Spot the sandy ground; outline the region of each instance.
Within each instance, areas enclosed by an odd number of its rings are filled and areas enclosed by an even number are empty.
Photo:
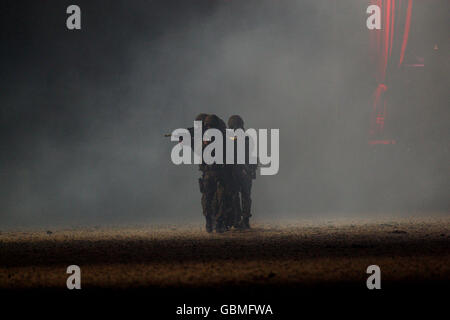
[[[66,288],[66,267],[73,264],[80,266],[82,271],[82,288],[171,288],[241,286],[278,286],[315,285],[350,283],[365,286],[367,266],[375,264],[381,267],[383,287],[398,283],[448,283],[450,279],[450,217],[438,218],[372,221],[366,220],[348,220],[313,222],[309,221],[287,221],[275,223],[256,223],[250,231],[234,231],[223,234],[206,234],[202,225],[177,226],[173,225],[155,226],[52,230],[1,232],[0,237],[0,289],[51,288]]]

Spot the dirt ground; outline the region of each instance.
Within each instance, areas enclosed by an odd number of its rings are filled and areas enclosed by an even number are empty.
[[[296,285],[319,285],[348,283],[365,287],[367,266],[375,264],[381,267],[383,287],[398,283],[433,283],[450,282],[450,217],[439,218],[380,220],[292,221],[256,223],[250,231],[233,231],[222,234],[207,234],[200,224],[184,226],[169,225],[151,226],[53,230],[47,229],[32,231],[3,231],[0,235],[0,289],[52,288],[66,288],[66,267],[73,264],[81,267],[82,288],[173,288],[239,286]]]

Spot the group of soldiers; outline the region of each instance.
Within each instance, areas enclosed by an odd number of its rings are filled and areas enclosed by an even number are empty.
[[[210,164],[203,163],[199,165],[199,169],[203,175],[199,179],[200,191],[202,195],[201,202],[203,211],[206,221],[206,230],[209,234],[214,231],[218,233],[222,233],[233,228],[242,230],[250,228],[251,206],[251,195],[252,181],[256,176],[257,164],[249,164],[248,157],[250,150],[249,138],[246,136],[246,160],[244,164],[237,164],[237,160],[232,164],[225,164],[225,161],[221,164],[214,163]],[[215,114],[207,114],[201,113],[194,120],[201,121],[203,130],[214,129],[219,129],[222,133],[223,137],[226,137],[227,124]],[[228,121],[228,129],[236,130],[240,129],[244,130],[244,121],[239,115],[232,115]],[[213,141],[203,141],[203,148]],[[234,153],[235,159],[237,154],[236,150],[237,146],[235,141],[234,146]],[[224,161],[226,155],[224,150]]]

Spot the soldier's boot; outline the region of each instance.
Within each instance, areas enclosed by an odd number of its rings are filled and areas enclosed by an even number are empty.
[[[227,217],[226,221],[225,226],[226,231],[230,230],[233,226],[233,222],[231,216],[230,217],[231,213],[229,212],[227,212]]]
[[[217,233],[222,233],[226,231],[227,231],[225,224],[222,220],[223,219],[221,219],[216,222],[216,228],[215,226],[216,232]]]
[[[211,217],[210,216],[206,216],[206,230],[209,234],[210,233],[213,231],[213,222]]]

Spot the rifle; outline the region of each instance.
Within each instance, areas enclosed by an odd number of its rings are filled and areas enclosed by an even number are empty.
[[[191,136],[192,139],[194,135],[194,128],[192,127],[185,129],[188,130]],[[164,134],[164,137],[172,137],[172,134],[170,133],[166,134]],[[181,137],[178,138],[181,139]]]

